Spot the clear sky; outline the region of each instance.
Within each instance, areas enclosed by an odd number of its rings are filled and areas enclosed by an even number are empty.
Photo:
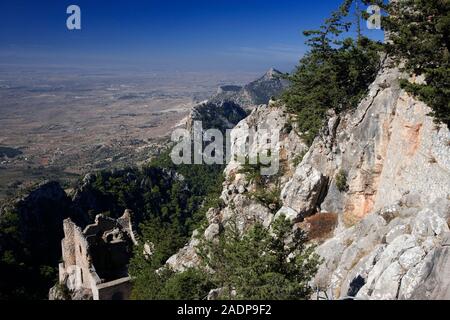
[[[0,64],[15,64],[76,66],[135,67],[151,70],[222,71],[263,71],[272,66],[289,72],[305,51],[304,39],[300,31],[317,27],[342,0],[142,0],[1,0],[0,5]],[[80,5],[82,31],[69,31],[66,27],[66,8],[72,4]],[[380,31],[370,31],[373,37],[381,39]]]

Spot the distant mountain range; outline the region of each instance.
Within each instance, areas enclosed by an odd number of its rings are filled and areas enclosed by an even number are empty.
[[[277,97],[289,86],[289,82],[281,77],[284,75],[279,71],[273,68],[271,68],[264,76],[244,86],[240,86],[230,85],[220,86],[216,94],[208,101],[218,103],[225,101],[230,101],[240,105],[243,109],[250,110],[261,104],[267,104],[271,97]]]
[[[283,78],[283,73],[273,68],[271,68],[260,78],[243,86],[231,85],[224,85],[219,87],[217,91],[209,100],[200,103],[193,108],[187,122],[187,126],[190,130],[194,121],[202,121],[203,129],[213,128],[221,130],[233,128],[236,124],[247,116],[253,109],[259,105],[268,103],[272,97],[278,97],[289,85],[289,81]]]

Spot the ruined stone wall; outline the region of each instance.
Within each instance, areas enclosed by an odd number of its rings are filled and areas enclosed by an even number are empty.
[[[75,227],[76,227],[71,220],[64,220],[63,225],[65,237],[62,240],[62,258],[66,265],[75,265],[76,263],[75,250],[75,234],[74,236],[75,231]]]
[[[65,282],[70,290],[78,290],[82,288],[90,289],[100,281],[95,273],[88,250],[88,243],[80,228],[73,223],[70,219],[64,220],[64,227],[65,237],[62,241],[63,255],[63,262],[60,266],[60,282]]]
[[[65,237],[62,241],[62,252],[63,262],[59,266],[59,273],[60,283],[65,284],[69,290],[73,292],[74,297],[85,296],[84,292],[88,291],[95,300],[102,299],[128,299],[131,291],[130,277],[128,277],[127,266],[132,250],[131,246],[136,243],[131,225],[131,213],[127,210],[122,217],[116,220],[100,215],[96,216],[95,223],[87,226],[83,232],[71,219],[64,220],[64,231]]]
[[[123,278],[112,281],[106,283],[100,284],[95,288],[93,292],[94,300],[128,300],[130,297],[132,288],[131,281],[130,277]]]

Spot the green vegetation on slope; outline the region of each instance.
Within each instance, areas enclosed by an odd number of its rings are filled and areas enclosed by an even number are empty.
[[[130,168],[119,170],[97,172],[89,184],[84,186],[79,198],[72,203],[57,183],[51,183],[33,191],[22,201],[4,208],[0,218],[0,299],[46,299],[50,288],[57,280],[57,267],[61,254],[60,242],[63,236],[62,221],[69,216],[82,226],[93,221],[96,214],[103,213],[116,218],[122,215],[125,209],[133,209],[133,222],[139,225],[138,232],[142,235],[142,239],[156,244],[156,256],[159,256],[157,267],[161,266],[167,258],[184,245],[194,229],[200,227],[206,216],[206,209],[220,204],[218,200],[223,178],[223,166],[184,166],[174,166],[170,160],[167,152],[143,168]]]
[[[224,288],[219,298],[256,299],[306,299],[310,293],[307,283],[315,273],[318,261],[311,248],[305,247],[304,235],[296,234],[288,247],[284,242],[291,227],[286,221],[278,220],[273,227],[275,235],[257,224],[241,237],[232,223],[217,242],[202,242],[200,250],[204,268],[212,268],[216,273],[193,269],[177,274],[163,267],[166,260],[187,242],[194,229],[203,227],[207,210],[212,207],[219,207],[223,166],[191,165],[176,166],[170,161],[169,153],[165,153],[140,170],[135,168],[97,173],[87,192],[95,199],[95,208],[88,205],[74,209],[66,199],[49,202],[45,200],[30,207],[5,209],[0,218],[0,299],[46,299],[49,284],[55,280],[57,257],[60,253],[59,242],[62,230],[59,226],[62,218],[76,214],[71,209],[86,210],[91,221],[97,213],[106,213],[114,217],[120,216],[126,208],[134,210],[135,221],[139,223],[140,243],[131,262],[130,272],[134,277],[134,299],[203,299],[212,288]],[[287,77],[292,85],[282,97],[289,110],[296,115],[299,129],[307,143],[311,144],[325,122],[329,109],[339,112],[355,108],[367,91],[368,86],[374,79],[380,66],[379,54],[385,47],[358,34],[356,39],[344,37],[352,25],[348,21],[352,5],[358,0],[345,0],[342,6],[319,29],[305,32],[310,50],[301,60],[295,72]],[[384,7],[391,15],[384,20],[384,25],[390,33],[390,42],[386,47],[387,53],[398,62],[405,62],[404,69],[414,75],[424,75],[425,83],[419,84],[402,81],[402,86],[429,105],[436,120],[448,125],[450,121],[450,67],[449,62],[450,2],[446,0],[403,0]],[[258,166],[247,165],[242,169],[254,183],[261,184]],[[261,192],[254,195],[256,199],[268,205],[275,204],[274,199],[280,198],[274,193]],[[346,192],[347,187],[345,172],[340,172],[337,177],[340,191]],[[142,254],[145,243],[153,245],[151,258]],[[49,219],[48,228],[42,228],[38,220]],[[50,219],[63,211],[66,215],[56,219]],[[295,259],[286,259],[293,252],[298,253]]]
[[[195,294],[187,289],[193,287],[190,282],[197,283],[201,287],[208,287],[200,277],[202,275],[194,270],[184,275],[174,274],[166,269],[157,275],[156,271],[164,266],[167,259],[178,251],[188,240],[194,229],[201,228],[206,221],[206,213],[209,208],[221,206],[219,198],[222,189],[223,175],[223,165],[174,165],[170,158],[170,152],[166,152],[152,161],[150,167],[163,169],[174,172],[181,176],[186,189],[171,193],[171,205],[162,209],[163,214],[147,215],[140,225],[140,244],[135,250],[135,254],[130,263],[129,272],[134,278],[133,297],[137,299],[158,299],[163,298],[172,299],[178,299],[183,291],[187,299],[195,298]],[[143,254],[144,244],[152,244],[152,257],[147,259]],[[182,201],[176,200],[178,192],[189,192],[189,197]],[[176,286],[177,282],[184,283],[183,289],[167,289]],[[185,214],[183,219],[177,219],[181,211]],[[172,217],[166,220],[165,216]]]
[[[441,122],[449,126],[450,120],[450,0],[404,0],[389,4],[387,8],[389,15],[383,22],[389,32],[389,42],[387,46],[387,52],[396,59],[396,63],[405,62],[404,69],[412,74],[425,76],[425,83],[419,84],[410,82],[406,80],[402,81],[402,87],[425,102],[432,110],[432,114],[437,122]]]
[[[200,252],[206,267],[215,271],[210,276],[216,288],[223,288],[219,298],[225,299],[290,300],[307,299],[311,293],[309,282],[315,274],[320,261],[318,256],[314,252],[314,247],[306,245],[306,235],[299,229],[292,230],[292,225],[283,215],[272,223],[271,230],[266,228],[260,223],[256,224],[241,237],[236,224],[231,220],[227,228],[218,241],[204,242],[200,247]]]
[[[146,259],[143,255],[136,256],[131,269],[136,278],[133,293],[135,299],[205,299],[211,289],[220,288],[218,299],[307,299],[311,293],[309,282],[315,274],[320,262],[319,258],[314,252],[314,248],[306,245],[306,238],[304,233],[298,229],[293,232],[291,223],[282,216],[273,223],[272,232],[260,224],[256,224],[243,235],[240,234],[235,223],[231,222],[217,241],[207,241],[203,239],[198,250],[203,265],[198,269],[190,269],[180,273],[174,273],[166,268],[161,268],[157,273],[148,268],[154,263],[158,264],[159,256]]]
[[[282,97],[289,110],[296,115],[299,129],[306,143],[311,144],[325,122],[328,110],[333,109],[336,113],[355,108],[366,93],[369,86],[375,78],[380,66],[379,53],[384,51],[398,64],[404,62],[404,69],[412,75],[424,75],[425,83],[413,83],[402,79],[401,84],[403,88],[423,101],[432,109],[432,115],[436,121],[449,125],[450,121],[450,55],[449,51],[450,41],[450,2],[446,0],[410,0],[398,1],[387,4],[381,1],[344,0],[342,6],[317,30],[307,31],[303,34],[308,37],[307,43],[310,49],[300,61],[295,72],[286,77],[293,83]],[[354,4],[369,4],[378,3],[389,15],[383,18],[383,26],[389,33],[389,44],[382,44],[371,40],[358,33],[356,39],[346,38],[345,35],[354,23],[348,20]],[[356,30],[360,30],[359,19]],[[367,14],[358,15],[367,18]]]
[[[349,15],[353,1],[344,1],[343,5],[317,30],[305,31],[304,35],[308,37],[307,43],[310,49],[308,53],[301,59],[296,71],[287,77],[291,82],[291,86],[282,97],[289,110],[296,115],[299,130],[305,142],[311,144],[325,122],[328,110],[332,109],[338,113],[348,109],[355,108],[367,92],[368,87],[375,78],[380,66],[380,58],[379,53],[382,48],[381,44],[360,35],[356,40],[344,37],[351,27],[351,22],[346,21]]]
[[[0,221],[0,228],[1,232],[0,239],[1,250],[0,255],[0,300],[25,299],[41,299],[45,297],[49,284],[55,281],[56,277],[55,269],[38,260],[33,260],[33,256],[28,245],[24,239],[23,234],[20,229],[21,224],[19,214],[15,211],[8,210],[2,214]]]
[[[57,182],[48,182],[24,195],[16,201],[10,201],[1,206],[0,213],[0,300],[29,299],[46,299],[48,295],[48,290],[55,282],[57,278],[57,266],[61,253],[60,241],[63,236],[62,223],[63,219],[71,215],[70,201]]]

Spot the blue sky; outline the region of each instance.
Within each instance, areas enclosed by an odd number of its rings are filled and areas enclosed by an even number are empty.
[[[0,64],[122,67],[139,68],[151,70],[224,71],[263,71],[273,66],[284,71],[290,71],[305,51],[304,39],[300,31],[317,27],[342,0],[324,0],[320,1],[300,0],[149,0],[70,0],[3,0],[0,4]],[[82,13],[82,31],[69,31],[66,27],[66,8],[71,4],[79,5]],[[381,38],[380,31],[371,31],[371,36]]]

